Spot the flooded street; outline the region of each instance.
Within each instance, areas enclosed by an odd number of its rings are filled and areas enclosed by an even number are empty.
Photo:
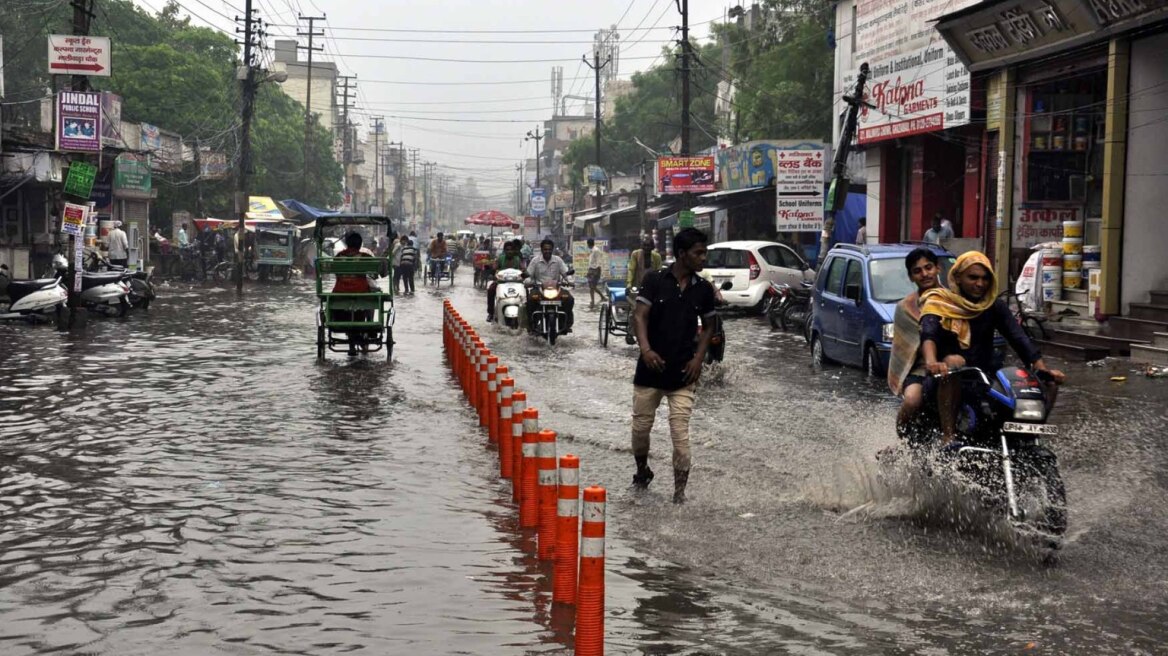
[[[123,320],[92,320],[86,333],[63,334],[46,327],[0,325],[0,646],[2,654],[571,654],[571,612],[551,606],[550,566],[536,562],[531,535],[520,532],[508,484],[497,479],[497,459],[443,362],[440,301],[447,297],[473,323],[560,440],[559,452],[582,456],[582,483],[608,487],[607,649],[610,654],[1157,654],[1168,644],[1168,436],[1168,381],[1133,375],[1126,360],[1095,368],[1072,364],[1055,419],[1064,433],[1055,444],[1067,488],[1071,533],[1058,565],[1049,567],[993,529],[961,531],[941,500],[921,499],[878,478],[874,453],[893,443],[896,405],[883,384],[845,367],[813,372],[803,339],[775,332],[759,317],[729,318],[726,364],[705,377],[692,426],[695,465],[685,506],[672,505],[664,413],[655,427],[652,460],[658,478],[646,495],[632,493],[629,432],[635,347],[598,345],[595,315],[578,294],[576,331],[553,347],[485,324],[485,298],[463,268],[454,287],[399,299],[394,362],[332,354],[324,364],[315,361],[312,284],[249,286],[244,298],[216,286],[163,285],[158,303]]]

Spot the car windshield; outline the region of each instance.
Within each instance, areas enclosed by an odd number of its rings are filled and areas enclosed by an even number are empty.
[[[871,287],[873,299],[879,302],[886,303],[895,303],[917,289],[906,272],[903,258],[876,259],[870,262]],[[939,262],[941,269],[939,279],[943,285],[949,269],[956,260],[951,257],[940,257]]]

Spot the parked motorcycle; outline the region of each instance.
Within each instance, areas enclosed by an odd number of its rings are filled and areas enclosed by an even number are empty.
[[[124,272],[114,271],[91,273],[82,271],[82,290],[78,298],[86,308],[109,315],[124,316],[130,308],[130,284],[124,280]],[[67,261],[63,255],[57,253],[51,262],[55,275],[66,285],[71,283],[72,278]]]
[[[942,462],[952,462],[949,471],[956,481],[976,493],[988,508],[1005,516],[1020,535],[1037,540],[1039,546],[1053,551],[1059,548],[1067,529],[1066,493],[1055,455],[1042,441],[1058,435],[1058,426],[1046,424],[1057,397],[1057,386],[1048,373],[1026,368],[1008,367],[998,370],[992,379],[979,368],[962,367],[950,371],[960,382],[963,402],[958,414],[958,435],[954,442],[938,451],[933,448],[941,434],[936,405],[928,404],[915,425],[905,428],[902,434],[914,456],[935,455]],[[938,467],[930,466],[934,475]]]
[[[724,322],[720,310],[730,305],[721,298],[720,291],[730,290],[733,282],[727,281],[717,290],[715,304],[715,314],[711,321],[713,322],[714,332],[706,353],[705,364],[709,365],[716,362],[720,363],[724,360],[726,342],[725,337]],[[698,336],[702,332],[704,319],[699,319]]]
[[[59,278],[52,278],[18,281],[11,280],[7,265],[0,264],[0,295],[7,296],[9,301],[8,307],[0,313],[0,320],[47,320],[58,319],[63,311],[69,294]]]
[[[522,322],[521,317],[525,305],[526,295],[526,289],[523,283],[523,273],[520,269],[508,268],[495,273],[496,282],[494,316],[501,324],[514,331],[519,331]]]
[[[110,271],[123,273],[123,280],[129,284],[130,290],[128,299],[132,307],[147,309],[156,296],[155,288],[153,284],[151,272],[147,271],[129,271],[124,267],[114,265],[96,250],[88,250],[86,253],[85,268],[87,272],[93,272]]]
[[[539,286],[533,286],[530,293],[532,300],[536,301],[535,309],[531,313],[528,319],[529,331],[547,340],[549,345],[554,345],[559,336],[567,333],[568,323],[568,315],[564,307],[564,299],[570,297],[569,288],[574,286],[570,283],[562,283],[550,282]]]
[[[778,300],[770,305],[767,312],[768,320],[773,328],[804,333],[811,314],[811,292],[813,283],[805,281],[796,286],[785,283],[780,284],[772,282],[771,289]]]

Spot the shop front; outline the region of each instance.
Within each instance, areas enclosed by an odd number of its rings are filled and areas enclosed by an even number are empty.
[[[1026,258],[1038,244],[1053,244],[1048,261],[1062,275],[1044,274],[1045,297],[1059,307],[1097,318],[1127,313],[1132,303],[1146,302],[1150,291],[1168,288],[1168,231],[1163,216],[1163,181],[1168,170],[1168,155],[1163,147],[1168,131],[1160,119],[1168,96],[1168,68],[1164,64],[1168,0],[1028,0],[1001,2],[991,0],[940,18],[936,28],[970,70],[989,79],[987,132],[993,135],[998,153],[983,160],[983,178],[992,181],[995,249],[998,264],[1007,263],[1012,277],[1018,274]]]

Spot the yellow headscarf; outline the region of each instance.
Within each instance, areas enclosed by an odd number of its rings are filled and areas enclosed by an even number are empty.
[[[940,316],[942,328],[955,334],[961,348],[969,348],[971,341],[969,322],[990,308],[997,299],[997,277],[987,256],[979,251],[970,251],[960,255],[947,275],[948,288],[936,288],[926,291],[922,296],[921,314]],[[959,276],[972,265],[982,265],[991,276],[991,287],[980,301],[972,301],[962,295],[958,282]]]

